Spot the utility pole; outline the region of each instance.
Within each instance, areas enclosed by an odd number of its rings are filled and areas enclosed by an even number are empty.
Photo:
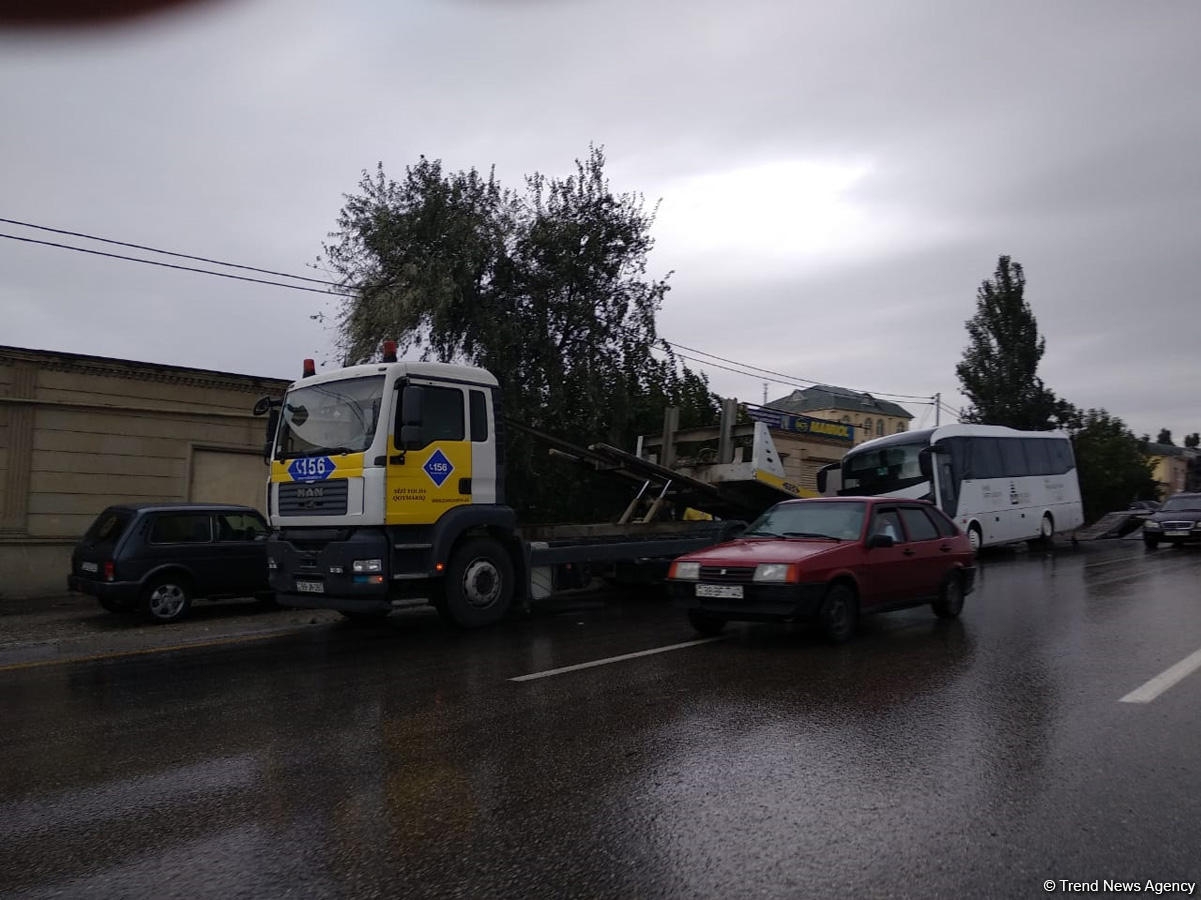
[[[935,394],[933,398],[935,407],[935,427],[939,425],[940,422],[941,392]]]
[[[763,384],[763,405],[766,406],[768,397],[768,385],[765,381]]]

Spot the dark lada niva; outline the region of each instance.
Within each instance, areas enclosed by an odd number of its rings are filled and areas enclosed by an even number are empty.
[[[72,552],[68,588],[96,597],[101,605],[112,613],[139,610],[152,621],[162,623],[180,620],[188,614],[193,599],[256,596],[269,600],[266,542],[269,528],[261,513],[250,507],[224,504],[135,503],[109,506],[98,517]]]

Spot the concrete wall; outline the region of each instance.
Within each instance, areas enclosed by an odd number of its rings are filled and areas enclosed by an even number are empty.
[[[263,507],[266,468],[261,459],[265,421],[249,414],[257,396],[281,394],[286,381],[16,348],[0,348],[0,598],[63,593],[71,548],[101,510],[110,504],[130,501],[191,500],[236,502]]]

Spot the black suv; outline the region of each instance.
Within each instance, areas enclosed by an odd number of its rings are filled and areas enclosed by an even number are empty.
[[[1143,539],[1147,549],[1155,549],[1161,542],[1170,543],[1201,542],[1201,493],[1177,493],[1163,502],[1155,512],[1147,516],[1143,523]]]
[[[266,542],[269,528],[261,513],[250,507],[224,504],[144,503],[113,505],[102,512],[73,551],[68,588],[94,596],[110,613],[139,609],[154,622],[172,622],[186,617],[194,598],[244,597],[255,596],[269,600]]]

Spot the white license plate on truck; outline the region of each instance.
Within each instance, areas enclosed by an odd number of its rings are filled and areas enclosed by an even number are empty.
[[[313,593],[317,594],[324,593],[324,585],[322,582],[308,581],[303,581],[297,580],[296,585],[298,593]]]
[[[80,567],[81,571],[91,573],[96,573],[98,570],[98,565],[93,562],[81,562]]]
[[[728,599],[743,599],[743,585],[722,585],[696,584],[696,597]]]

